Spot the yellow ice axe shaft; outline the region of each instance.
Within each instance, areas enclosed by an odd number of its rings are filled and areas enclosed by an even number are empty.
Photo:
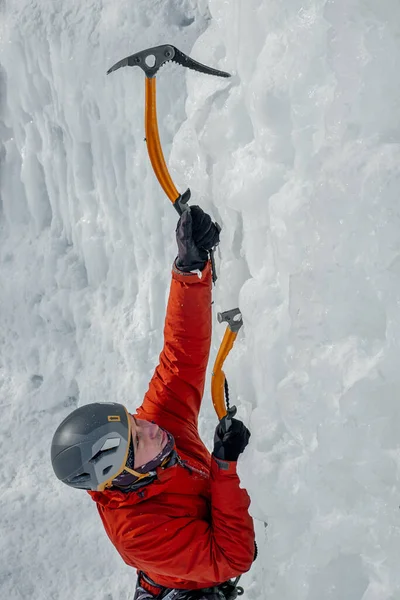
[[[242,318],[240,310],[237,308],[222,313],[218,313],[217,317],[219,322],[227,322],[228,324],[215,361],[212,373],[211,384],[211,392],[213,404],[218,417],[220,421],[226,417],[230,416],[227,409],[224,396],[225,386],[225,375],[222,369],[225,360],[233,346],[239,330],[243,324]],[[229,429],[229,421],[227,425]]]
[[[211,385],[211,391],[213,404],[218,417],[220,420],[227,415],[227,411],[224,396],[225,374],[222,368],[224,361],[232,348],[238,333],[232,331],[227,327],[216,358],[212,374]]]

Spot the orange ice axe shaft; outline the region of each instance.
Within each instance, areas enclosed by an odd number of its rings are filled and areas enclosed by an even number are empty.
[[[219,322],[227,322],[228,324],[222,341],[213,367],[211,383],[211,391],[213,404],[219,419],[223,421],[224,426],[229,429],[231,423],[230,420],[236,412],[236,407],[232,407],[227,409],[224,396],[225,386],[225,375],[222,369],[225,360],[233,346],[239,331],[243,324],[241,311],[237,308],[222,313],[218,313],[217,317]]]

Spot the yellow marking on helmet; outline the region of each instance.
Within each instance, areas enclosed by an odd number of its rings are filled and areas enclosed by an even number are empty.
[[[111,422],[119,422],[121,421],[121,417],[117,415],[109,415],[108,417],[108,421]]]

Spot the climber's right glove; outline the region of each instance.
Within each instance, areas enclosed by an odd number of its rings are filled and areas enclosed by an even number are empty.
[[[250,432],[244,424],[239,419],[232,418],[230,427],[225,433],[224,430],[219,423],[216,429],[214,437],[214,446],[213,455],[218,459],[228,461],[237,461],[240,454],[243,452],[249,441],[250,436]]]
[[[208,252],[216,246],[219,242],[219,229],[217,225],[213,223],[211,217],[198,206],[192,205],[189,210],[185,210],[179,219],[176,230],[176,236],[178,248],[178,256],[176,260],[176,266],[180,271],[189,272],[197,269],[203,270],[208,259]]]

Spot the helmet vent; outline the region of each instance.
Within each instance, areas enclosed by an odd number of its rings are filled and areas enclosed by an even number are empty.
[[[105,442],[100,450],[101,451],[103,451],[118,447],[120,445],[121,439],[117,437],[115,438],[108,438]]]
[[[103,470],[102,475],[103,473],[103,476],[107,475],[111,469],[112,467],[112,465],[109,466],[104,469]]]
[[[114,454],[116,452],[117,448],[110,448],[110,449],[98,451],[89,461],[91,463],[95,464],[100,460],[107,456]]]

